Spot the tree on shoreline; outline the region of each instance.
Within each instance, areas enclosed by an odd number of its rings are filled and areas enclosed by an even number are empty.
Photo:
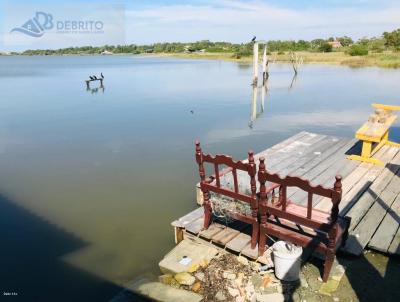
[[[105,51],[117,54],[124,54],[128,53],[132,54],[153,53],[182,53],[189,50],[192,52],[205,52],[232,53],[234,57],[238,58],[252,55],[252,49],[253,45],[251,42],[245,43],[215,42],[207,40],[187,43],[179,42],[174,42],[156,43],[149,45],[138,45],[134,44],[126,45],[106,45],[98,47],[88,46],[61,48],[63,49],[27,50],[19,54],[28,55],[57,55],[80,54],[100,54]],[[381,52],[386,49],[400,50],[400,28],[391,32],[384,32],[381,37],[363,38],[354,43],[352,39],[347,36],[324,39],[315,39],[310,41],[302,40],[270,40],[267,44],[269,52],[276,52],[280,53],[302,51],[321,52],[328,52],[333,50],[328,48],[327,42],[336,40],[340,42],[345,51],[352,45],[361,45],[369,51]]]

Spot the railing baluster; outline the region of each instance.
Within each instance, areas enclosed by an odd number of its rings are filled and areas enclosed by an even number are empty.
[[[261,230],[260,228],[259,247],[259,256],[262,256],[265,250],[266,239],[266,235],[265,231],[267,226],[267,212],[268,198],[267,196],[265,182],[266,182],[265,175],[266,171],[265,166],[265,162],[264,164],[265,158],[260,156],[260,160],[258,176],[258,180],[260,184],[260,189],[259,208],[260,224]]]
[[[251,247],[253,250],[256,246],[258,241],[259,233],[258,210],[258,202],[256,192],[256,177],[255,179],[256,171],[256,165],[254,161],[254,156],[252,151],[250,150],[248,153],[248,164],[249,162],[248,174],[250,178],[251,195],[252,199],[251,201],[252,219],[253,219],[252,228]]]
[[[206,182],[204,164],[203,159],[203,155],[199,141],[196,141],[195,146],[196,153],[195,154],[196,160],[199,166],[199,171],[201,182],[201,189],[203,193],[203,197],[204,201],[203,200],[204,214],[204,219],[203,228],[207,230],[211,222],[212,214],[212,209],[211,205],[209,192],[208,190],[204,190],[203,186]]]
[[[285,211],[286,211],[287,195],[287,186],[285,185],[281,185],[280,190],[281,196],[282,210]]]
[[[312,215],[313,197],[313,193],[312,192],[308,192],[308,199],[307,214],[307,218],[310,219],[311,219]]]
[[[217,187],[220,187],[220,180],[219,171],[218,167],[219,168],[217,163],[214,163],[214,171],[216,179],[216,183]]]
[[[238,193],[238,185],[237,174],[237,170],[235,167],[232,172],[233,173],[234,183],[234,189],[235,193]]]

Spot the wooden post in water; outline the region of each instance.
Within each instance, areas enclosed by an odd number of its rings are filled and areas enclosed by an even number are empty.
[[[90,88],[90,81],[88,80],[84,81],[86,82],[86,87],[88,91]]]
[[[253,82],[252,84],[256,86],[257,86],[258,80],[258,42],[254,42],[253,49]]]
[[[261,104],[260,110],[261,108],[261,113],[265,112],[264,111],[264,107],[265,99],[267,93],[268,87],[268,77],[266,77],[262,87],[261,94],[261,101],[260,106]]]
[[[264,44],[263,53],[262,67],[263,75],[263,86],[265,82],[265,81],[269,76],[268,67],[267,50],[267,44]]]
[[[257,116],[257,86],[255,85],[253,85],[253,90],[252,97],[253,95],[252,101],[252,105],[251,120],[252,122],[256,120]]]

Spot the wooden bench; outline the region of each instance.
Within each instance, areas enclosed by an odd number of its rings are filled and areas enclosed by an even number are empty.
[[[259,227],[258,218],[258,204],[256,192],[256,166],[252,150],[248,152],[248,158],[247,162],[243,161],[234,161],[230,156],[220,154],[213,156],[202,152],[200,142],[196,141],[196,161],[199,167],[200,181],[200,186],[204,200],[203,204],[204,210],[204,229],[208,229],[212,221],[213,213],[212,205],[213,201],[210,195],[210,191],[215,193],[236,201],[240,201],[249,205],[251,209],[250,214],[234,211],[229,211],[225,213],[230,217],[251,225],[252,227],[251,248],[255,250],[258,240]],[[237,174],[238,170],[244,171],[248,173],[251,193],[247,194],[239,191],[238,175]],[[224,175],[228,172],[232,173],[233,179],[233,189],[222,185],[220,178],[221,172],[219,167],[224,165],[227,167],[224,171]],[[205,164],[209,164],[214,174],[206,178],[205,168]]]
[[[383,145],[389,145],[397,147],[400,147],[400,144],[389,141],[389,129],[398,117],[391,112],[400,110],[400,106],[395,106],[379,104],[371,104],[376,109],[375,113],[370,116],[368,121],[361,126],[356,133],[355,137],[362,141],[362,148],[361,155],[352,155],[348,156],[348,159],[372,163],[380,165],[383,165],[383,162],[377,159],[372,157]]]
[[[259,256],[262,256],[265,250],[266,240],[266,236],[271,236],[305,247],[315,250],[325,256],[325,260],[323,278],[324,283],[328,280],[329,275],[334,259],[336,251],[340,245],[344,242],[347,236],[347,231],[351,219],[338,217],[339,208],[339,204],[341,200],[341,177],[336,175],[336,180],[332,189],[319,186],[313,186],[308,181],[297,177],[287,176],[282,178],[277,174],[268,173],[265,166],[265,158],[260,158],[260,162],[258,174],[258,179],[260,183],[259,205],[260,227],[259,250]],[[287,199],[287,187],[297,187],[308,192],[308,202],[307,207],[300,206]],[[330,213],[319,211],[313,208],[313,195],[328,197],[332,200],[332,208]],[[266,182],[271,182],[276,184],[268,189],[266,186]]]

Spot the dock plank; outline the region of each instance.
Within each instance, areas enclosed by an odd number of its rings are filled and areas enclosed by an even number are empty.
[[[298,157],[302,155],[307,153],[311,149],[313,145],[320,141],[326,136],[315,134],[306,133],[308,134],[304,136],[297,140],[293,141],[289,144],[278,149],[272,154],[268,154],[264,156],[264,152],[261,152],[255,155],[256,162],[258,162],[260,157],[263,156],[266,158],[266,163],[269,169],[274,169],[275,166],[280,165],[283,169],[292,163],[291,159],[294,157]]]
[[[322,177],[326,178],[331,178],[334,182],[335,171],[330,171],[333,166],[338,162],[343,161],[345,152],[355,144],[354,140],[351,140],[342,147],[332,154],[322,162],[308,170],[307,172],[302,174],[301,177],[310,181],[315,184],[321,184]],[[292,200],[297,203],[297,202],[306,198],[306,193],[301,190],[296,189],[292,187],[288,192],[288,198]],[[329,177],[327,175],[327,174],[331,176]]]
[[[295,145],[299,144],[297,143],[307,141],[317,136],[318,135],[304,131],[301,132],[291,137],[286,140],[271,147],[258,153],[254,156],[257,161],[260,157],[264,157],[268,158],[272,154],[276,155],[278,152],[282,154],[282,150],[295,149]]]
[[[298,133],[274,145],[269,148],[264,150],[257,154],[257,156],[266,156],[290,144],[295,141],[303,138],[304,137],[309,135],[309,132],[305,131],[302,131]]]
[[[391,254],[396,255],[400,255],[400,227],[399,227],[396,233],[396,234],[393,239],[388,250],[388,253]]]
[[[300,140],[296,140],[289,145],[276,151],[273,157],[266,157],[266,163],[268,168],[273,170],[275,166],[280,165],[286,161],[286,163],[282,166],[285,167],[292,162],[293,157],[299,157],[308,152],[308,151],[314,145],[325,138],[327,136],[323,135],[314,134]]]
[[[241,254],[246,256],[254,260],[258,258],[258,243],[257,246],[253,249],[252,250],[251,245],[249,242],[243,249],[241,252]]]
[[[358,202],[359,198],[364,194],[384,170],[386,167],[378,165],[373,165],[367,172],[353,187],[341,202],[339,206],[340,214],[344,215],[351,209],[354,204]],[[390,148],[389,146],[388,150],[384,151],[381,156],[377,155],[377,159],[378,158],[385,162],[389,161],[393,159],[397,152],[396,148]]]
[[[183,216],[176,221],[176,226],[184,227],[195,220],[199,219],[199,218],[203,217],[204,213],[204,209],[203,207],[199,207],[194,210]]]
[[[202,230],[204,222],[204,218],[202,217],[193,221],[185,226],[185,230],[191,233],[196,235]]]
[[[208,228],[208,229],[200,231],[199,236],[200,234],[200,237],[210,240],[217,234],[223,231],[223,230],[227,227],[223,225],[218,223],[212,223]]]
[[[224,230],[218,233],[211,238],[212,242],[214,242],[218,244],[224,245],[224,246],[230,241],[236,237],[240,234],[240,231],[233,229],[229,227],[226,227]]]
[[[284,162],[284,165],[280,167],[287,167],[300,156],[307,153],[309,149],[313,147],[313,145],[322,140],[326,136],[322,135],[309,133],[307,133],[299,139],[291,142],[287,145],[283,147],[278,149],[271,155],[266,156],[266,164],[269,169],[273,169],[273,167]],[[247,172],[239,170],[237,174],[240,192],[245,192],[250,190],[250,179]],[[225,186],[233,183],[232,172],[229,172],[224,175],[220,177],[221,184]],[[256,163],[258,164],[259,159],[265,151],[254,155]],[[242,160],[245,162],[248,160]]]
[[[322,158],[328,153],[329,154],[332,149],[335,150],[334,146],[344,144],[346,140],[341,140],[335,137],[326,137],[320,141],[312,147],[310,148],[303,154],[298,158],[291,162],[291,164],[285,167],[277,165],[272,172],[277,173],[283,176],[289,174],[297,176],[296,171],[305,166],[313,162],[318,161]]]
[[[239,253],[250,243],[251,239],[252,238],[248,235],[243,233],[240,233],[240,234],[228,242],[227,241],[226,248],[238,253]]]
[[[390,191],[384,191],[377,199],[371,208],[364,217],[354,230],[349,232],[349,236],[343,249],[345,251],[351,254],[357,255],[361,254],[363,250],[367,245],[379,225],[383,219],[388,209],[390,208],[396,197],[396,194]]]
[[[368,211],[378,196],[379,197],[383,191],[395,176],[400,170],[400,165],[395,164],[391,166],[386,166],[383,172],[377,177],[373,183],[346,214],[346,216],[351,217],[351,224],[349,229],[350,231],[354,229]],[[400,153],[398,153],[393,160],[392,163],[400,163]]]
[[[336,158],[330,167],[328,167],[321,173],[309,181],[314,185],[323,185],[327,187],[333,187],[335,180],[335,175],[342,175],[343,178],[350,173],[354,168],[358,166],[358,163],[349,160],[342,154],[340,157]],[[302,190],[298,190],[294,195],[290,197],[293,201],[301,205],[306,205],[308,196],[306,192]],[[318,204],[322,199],[316,196],[313,200],[314,205]]]
[[[274,164],[269,166],[269,170],[274,173],[278,172],[283,176],[285,168],[291,168],[292,165],[302,159],[308,155],[315,156],[314,152],[321,149],[325,145],[329,143],[336,138],[324,136],[317,136],[314,141],[310,142],[305,142],[301,149],[297,149],[290,152],[290,156],[285,157],[287,158],[282,158]]]
[[[387,212],[382,222],[379,226],[377,230],[368,244],[368,248],[369,247],[378,251],[386,253],[387,252],[392,241],[399,227],[399,223],[400,219],[399,217],[400,209],[400,195],[397,195],[396,199],[393,203],[391,207]]]
[[[296,171],[290,174],[297,176],[316,182],[316,179],[325,171],[335,164],[339,160],[343,158],[345,152],[354,145],[355,141],[351,140],[343,146],[332,153],[328,153],[328,155],[322,154],[323,161],[312,162],[302,167],[300,171]],[[299,194],[296,196],[299,198],[305,193],[300,193],[301,190],[293,187],[289,187],[287,193],[288,198],[296,202],[295,194]]]
[[[355,169],[344,181],[346,188],[345,186],[344,191],[342,187],[342,199],[339,206],[340,214],[343,215],[348,212],[351,208],[371,185],[377,177],[381,174],[384,169],[384,166],[375,165],[368,163],[363,163]],[[383,160],[387,161],[392,159],[396,152],[395,148],[391,148],[386,146],[380,150],[377,155]],[[321,210],[326,211],[330,209],[332,205],[330,200],[326,198],[323,198],[316,208]]]
[[[342,149],[347,151],[347,145],[351,145],[350,144],[349,140],[342,139],[337,142],[333,144],[328,144],[328,148],[319,150],[320,154],[316,154],[314,153],[315,157],[308,158],[308,156],[305,156],[306,160],[300,165],[293,165],[294,169],[287,173],[296,176],[301,177],[309,171],[321,164],[329,157],[335,153],[339,151],[341,153]]]
[[[385,189],[385,190],[390,191],[395,193],[399,193],[400,191],[400,174],[398,170],[395,176]],[[400,161],[393,165],[394,166],[390,169],[398,169],[399,167]]]

